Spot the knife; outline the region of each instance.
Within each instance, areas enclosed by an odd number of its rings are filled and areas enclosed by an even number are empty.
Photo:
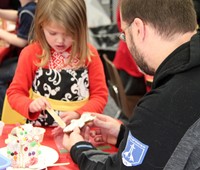
[[[63,130],[66,126],[65,122],[57,115],[59,114],[55,114],[57,113],[51,108],[50,110],[50,108],[46,108],[46,109],[49,113],[54,119]]]

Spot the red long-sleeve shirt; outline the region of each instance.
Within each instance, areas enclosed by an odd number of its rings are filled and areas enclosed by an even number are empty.
[[[33,100],[29,96],[29,90],[32,86],[36,71],[39,69],[34,63],[38,60],[37,55],[39,55],[43,52],[39,44],[34,43],[24,48],[21,53],[19,59],[18,64],[15,75],[11,84],[7,91],[8,100],[12,108],[30,120],[36,120],[40,113],[36,113],[30,114],[28,107]],[[88,45],[90,49],[94,56],[91,57],[91,61],[88,65],[89,83],[89,91],[90,95],[87,104],[75,111],[81,114],[86,111],[89,112],[95,112],[102,113],[105,106],[107,102],[108,90],[106,84],[104,72],[102,63],[97,51],[92,45]],[[44,67],[48,69],[48,65]]]

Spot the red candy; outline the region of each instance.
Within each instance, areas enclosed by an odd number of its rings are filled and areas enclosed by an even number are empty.
[[[25,146],[24,151],[27,151],[28,149],[28,147],[26,147]]]

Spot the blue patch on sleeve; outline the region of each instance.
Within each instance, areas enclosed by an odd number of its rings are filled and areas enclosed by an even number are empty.
[[[78,145],[77,148],[94,148],[90,145],[85,145],[87,144],[83,145]]]
[[[137,139],[129,132],[129,133],[125,149],[124,150],[122,153],[122,161],[124,165],[129,167],[132,166],[136,166],[142,164],[143,161],[149,146],[144,144]]]

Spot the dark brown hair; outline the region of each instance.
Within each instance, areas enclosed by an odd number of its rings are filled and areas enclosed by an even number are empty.
[[[192,32],[193,31],[197,28],[196,15],[194,8],[193,1],[191,0],[121,0],[121,2],[120,7],[122,16],[122,20],[128,24],[130,24],[135,18],[139,18],[145,22],[151,24],[157,31],[162,36],[170,38],[173,34],[180,33]]]

